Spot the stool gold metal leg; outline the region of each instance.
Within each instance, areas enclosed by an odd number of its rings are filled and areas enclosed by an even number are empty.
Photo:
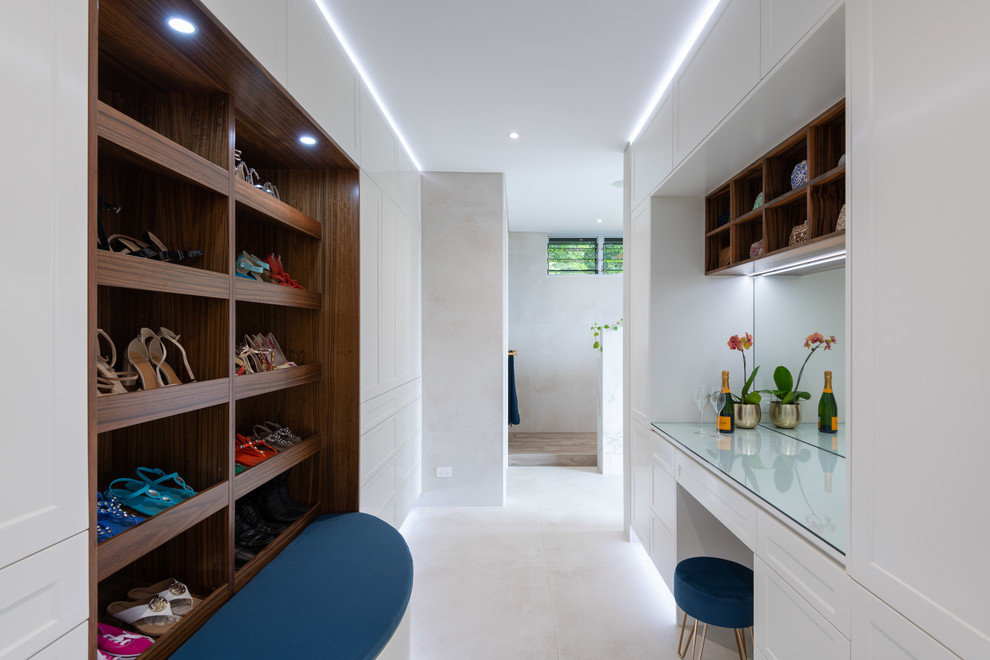
[[[701,638],[701,647],[700,651],[698,655],[698,660],[702,659],[705,641],[706,639],[708,626],[709,624],[705,623],[702,633]],[[694,655],[694,651],[697,647],[697,637],[696,635],[695,640],[694,648],[692,648],[692,660],[695,660]]]
[[[739,653],[740,660],[748,660],[745,638],[744,637],[744,631],[741,629],[735,629],[734,632]]]
[[[687,613],[685,612],[682,622],[681,633],[678,648],[678,653],[680,658],[685,658],[687,651],[691,646],[691,642],[695,634],[697,627],[697,620],[694,623],[686,644],[683,644],[683,651],[682,646],[686,623]]]

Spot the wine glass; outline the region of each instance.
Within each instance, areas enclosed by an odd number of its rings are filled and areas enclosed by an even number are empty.
[[[709,390],[707,385],[697,385],[694,395],[694,401],[699,413],[699,429],[694,433],[696,434],[703,435],[703,412],[708,403],[709,397]]]
[[[718,420],[720,412],[725,402],[725,393],[722,392],[720,388],[716,388],[710,395],[710,400],[715,412],[715,436],[716,438],[720,437],[718,425]]]

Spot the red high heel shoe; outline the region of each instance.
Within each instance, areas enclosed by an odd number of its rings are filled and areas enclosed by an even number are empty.
[[[266,260],[271,269],[271,277],[277,280],[279,284],[295,288],[306,289],[292,278],[283,268],[280,257],[271,252]]]

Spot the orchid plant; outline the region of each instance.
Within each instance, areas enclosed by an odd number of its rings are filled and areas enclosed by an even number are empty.
[[[835,336],[826,337],[820,333],[816,332],[806,337],[804,347],[810,349],[798,375],[797,382],[793,381],[792,375],[786,367],[778,366],[775,370],[773,376],[776,387],[772,392],[781,403],[786,404],[796,403],[803,399],[810,399],[810,393],[798,390],[803,371],[809,359],[818,349],[831,350],[832,345],[837,343]]]
[[[736,335],[731,336],[727,343],[728,347],[732,350],[738,350],[742,355],[744,375],[744,384],[741,392],[741,396],[737,396],[730,393],[734,402],[745,404],[759,404],[762,398],[759,391],[749,391],[757,374],[759,367],[754,365],[754,369],[751,375],[747,376],[747,371],[745,351],[751,348],[754,344],[753,336],[749,333],[744,333],[743,337]]]

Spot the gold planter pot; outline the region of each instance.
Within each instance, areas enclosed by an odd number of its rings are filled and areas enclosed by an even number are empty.
[[[756,427],[761,421],[761,409],[759,404],[734,404],[734,421],[735,427],[743,429],[751,429]]]
[[[793,404],[783,404],[779,402],[771,402],[769,409],[771,422],[778,428],[792,429],[798,426],[801,422],[801,408],[799,403]]]

